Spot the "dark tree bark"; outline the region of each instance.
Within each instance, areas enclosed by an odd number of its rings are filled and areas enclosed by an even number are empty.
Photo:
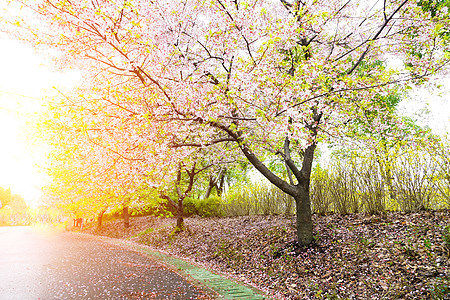
[[[105,209],[101,211],[100,211],[98,215],[98,218],[97,227],[100,228],[102,227],[103,216],[106,211],[106,209]]]
[[[313,230],[312,217],[310,197],[310,193],[309,180],[308,181],[298,185],[298,195],[294,197],[296,204],[296,214],[297,236],[297,241],[300,245],[304,246],[308,245],[312,242],[313,238]]]
[[[316,108],[312,108],[313,115],[311,122],[304,124],[308,128],[310,133],[311,143],[303,152],[303,159],[301,169],[297,168],[295,163],[291,158],[290,151],[290,140],[286,137],[283,152],[278,153],[283,159],[288,170],[289,179],[289,183],[284,180],[275,174],[251,151],[249,147],[242,138],[240,132],[233,130],[228,127],[216,122],[212,122],[209,124],[225,132],[237,142],[243,154],[256,169],[273,184],[286,193],[294,198],[296,203],[297,242],[301,246],[307,246],[313,241],[313,234],[312,217],[310,197],[310,181],[315,149],[317,144],[316,139],[318,132],[318,127],[322,117],[322,113],[318,113]],[[294,184],[293,177],[297,180],[297,184]]]
[[[194,163],[191,169],[184,168],[182,164],[180,164],[178,169],[176,181],[176,186],[175,190],[178,197],[176,202],[169,195],[162,193],[160,195],[161,198],[167,200],[168,204],[176,209],[177,227],[176,231],[183,231],[185,227],[184,226],[184,206],[183,202],[185,198],[189,195],[192,190],[195,180],[195,176],[202,172],[205,168],[196,170],[197,165],[198,164]],[[181,189],[182,183],[182,174],[183,170],[187,174],[188,178],[188,183],[186,188],[183,193]]]
[[[213,175],[210,176],[208,187],[205,194],[205,199],[209,198],[213,188],[216,188],[216,191],[219,197],[221,196],[223,191],[223,187],[226,169],[225,168],[221,168],[215,179]]]
[[[219,183],[218,182],[218,186],[216,183],[216,190],[219,197],[221,197],[223,193],[223,189],[225,180],[225,174],[226,170],[223,171],[225,172],[222,172]]]
[[[205,194],[204,198],[206,199],[209,198],[212,190],[215,186],[215,182],[213,176],[210,176],[210,178],[208,186],[206,191]]]
[[[129,214],[128,207],[129,206],[125,205],[123,207],[123,212],[124,226],[125,228],[129,228],[130,226]]]
[[[177,230],[182,231],[184,230],[184,209],[183,200],[185,199],[180,199],[179,197],[178,201],[177,214]]]

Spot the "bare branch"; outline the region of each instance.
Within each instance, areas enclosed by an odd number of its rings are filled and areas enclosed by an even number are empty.
[[[335,62],[341,59],[354,51],[358,49],[362,46],[372,41],[373,41],[377,40],[383,31],[387,26],[394,16],[409,0],[404,0],[396,9],[384,22],[377,33],[371,38],[361,43],[357,46],[341,55],[333,61],[335,61]],[[347,73],[350,74],[356,69],[368,52],[370,48],[370,46],[368,46],[364,52],[361,55],[357,62]]]
[[[236,140],[235,139],[230,137],[231,138],[225,138],[217,139],[210,141],[206,143],[193,143],[195,142],[190,143],[186,142],[187,143],[174,143],[170,146],[173,148],[190,147],[196,147],[200,148],[205,147],[224,142],[236,142]]]

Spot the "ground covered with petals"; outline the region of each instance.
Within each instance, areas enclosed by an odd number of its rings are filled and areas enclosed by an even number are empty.
[[[227,218],[185,218],[186,230],[180,233],[174,233],[176,220],[151,217],[132,218],[131,228],[124,229],[119,220],[107,223],[102,229],[89,228],[85,232],[119,238],[126,238],[192,261],[264,290],[278,299],[450,299],[450,211],[410,213],[390,213],[372,216],[362,214],[313,216],[314,228],[314,243],[306,249],[298,248],[295,243],[295,219],[291,216],[251,216]]]

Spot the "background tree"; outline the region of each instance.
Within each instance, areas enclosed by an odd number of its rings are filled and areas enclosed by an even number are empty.
[[[131,103],[126,107],[120,104],[123,91],[112,86],[107,95],[96,96],[80,94],[63,97],[51,105],[41,132],[47,132],[47,138],[54,148],[51,153],[49,173],[56,180],[49,190],[54,195],[53,199],[60,199],[60,204],[74,213],[81,210],[86,213],[103,215],[106,207],[121,206],[125,227],[129,227],[129,208],[137,202],[145,201],[144,205],[160,206],[163,198],[175,212],[177,217],[177,228],[183,229],[183,219],[184,213],[183,200],[191,194],[199,176],[215,166],[223,163],[222,154],[229,151],[222,147],[212,147],[207,151],[201,148],[186,148],[174,143],[178,134],[191,130],[189,125],[183,128],[184,123],[180,124],[176,133],[167,134],[160,128],[161,122],[148,123],[146,118],[137,118],[133,109],[140,109]]]
[[[0,201],[3,207],[9,204],[12,198],[12,196],[10,188],[6,189],[2,187],[0,187]]]

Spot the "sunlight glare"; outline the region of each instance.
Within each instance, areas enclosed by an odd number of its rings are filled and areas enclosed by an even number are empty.
[[[38,167],[44,165],[46,154],[44,148],[29,140],[29,133],[30,123],[42,109],[44,97],[55,93],[54,86],[69,86],[77,81],[72,74],[68,74],[57,72],[53,69],[51,61],[35,53],[31,47],[6,39],[0,39],[0,146],[0,187],[11,188],[12,193],[23,196],[28,205],[34,206],[38,205],[41,188],[48,180]]]

